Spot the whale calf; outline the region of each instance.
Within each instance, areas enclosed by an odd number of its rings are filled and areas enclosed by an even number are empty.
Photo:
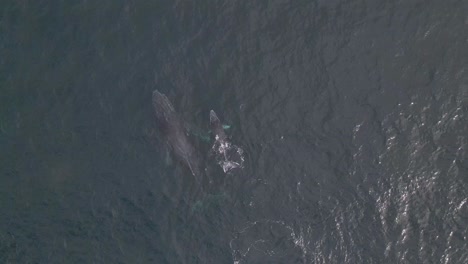
[[[215,137],[215,140],[218,141],[223,142],[227,141],[227,137],[225,133],[224,129],[216,113],[212,110],[210,112],[210,127],[211,131]]]
[[[188,167],[197,180],[198,181],[201,174],[199,156],[195,148],[192,144],[188,136],[184,123],[175,110],[168,98],[163,94],[157,90],[154,90],[152,96],[152,102],[158,126],[165,138],[167,144],[177,158],[179,160]]]
[[[216,113],[212,109],[210,112],[210,127],[211,131],[215,138],[215,141],[211,149],[215,152],[218,164],[222,167],[224,172],[227,173],[236,168],[243,168],[244,158],[243,153],[243,149],[231,143],[224,130],[223,126]]]

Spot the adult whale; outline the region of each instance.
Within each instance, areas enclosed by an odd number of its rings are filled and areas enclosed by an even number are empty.
[[[165,138],[167,144],[172,151],[179,160],[188,167],[197,180],[200,181],[201,173],[199,156],[196,150],[190,141],[184,123],[175,110],[168,98],[163,94],[157,90],[154,90],[152,96],[152,102],[154,109],[157,123]]]

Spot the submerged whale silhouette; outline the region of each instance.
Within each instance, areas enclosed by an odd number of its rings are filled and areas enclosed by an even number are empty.
[[[168,98],[157,90],[154,90],[152,96],[152,101],[158,125],[165,138],[167,144],[172,151],[179,160],[188,167],[197,180],[199,181],[198,177],[200,177],[201,173],[199,156],[195,148],[190,141],[184,123],[175,110]]]

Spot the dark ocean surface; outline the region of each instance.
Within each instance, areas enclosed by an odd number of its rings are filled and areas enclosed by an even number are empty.
[[[0,263],[373,263],[468,263],[468,3],[464,1],[417,0],[393,1],[378,0],[336,1],[126,1],[110,0],[88,1],[5,0],[0,5]],[[168,97],[192,133],[190,137],[203,162],[204,174],[218,184],[197,182],[188,168],[168,154],[162,132],[156,128],[151,96],[155,88]],[[207,140],[210,110],[214,109],[223,123],[230,126],[226,131],[232,142],[244,149],[244,168],[226,174],[216,163]]]

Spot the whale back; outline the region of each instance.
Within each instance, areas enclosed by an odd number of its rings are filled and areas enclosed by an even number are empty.
[[[211,130],[215,137],[216,142],[217,141],[222,141],[220,142],[226,141],[227,137],[224,130],[221,122],[216,113],[212,110],[210,112],[210,126]]]
[[[175,110],[168,98],[163,94],[156,90],[153,93],[152,99],[153,107],[155,112],[156,120],[160,129],[164,135],[167,143],[177,158],[189,168],[194,176],[200,175],[200,166],[199,155],[187,135],[184,123]]]
[[[216,155],[216,159],[218,163],[223,169],[224,172],[227,173],[234,169],[239,168],[243,169],[244,158],[243,153],[243,149],[231,143],[225,132],[222,124],[216,113],[212,109],[210,112],[210,126],[212,134],[214,134],[215,140],[212,149]]]

